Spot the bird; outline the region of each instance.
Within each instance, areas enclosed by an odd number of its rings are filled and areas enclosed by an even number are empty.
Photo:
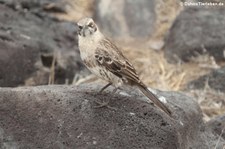
[[[78,44],[81,58],[86,67],[94,74],[101,79],[109,82],[99,91],[102,92],[111,85],[115,87],[112,93],[115,93],[118,88],[123,88],[123,86],[129,86],[136,87],[146,96],[158,107],[167,114],[171,117],[171,110],[154,95],[140,79],[134,67],[117,46],[117,45],[108,38],[102,34],[97,25],[92,18],[86,17],[81,19],[77,22]]]

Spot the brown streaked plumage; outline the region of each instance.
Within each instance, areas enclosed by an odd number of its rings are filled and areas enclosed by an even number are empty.
[[[149,98],[155,104],[165,112],[171,116],[171,111],[155,96],[139,78],[134,67],[123,54],[119,48],[102,34],[99,30],[97,26],[91,18],[84,18],[77,23],[79,28],[78,34],[79,40],[79,46],[81,57],[88,69],[93,73],[102,79],[110,82],[100,91],[102,91],[106,88],[111,85],[115,86],[117,88],[123,86],[123,85],[136,86],[141,90],[143,94]]]

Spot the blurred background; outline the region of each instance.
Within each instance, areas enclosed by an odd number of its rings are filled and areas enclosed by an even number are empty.
[[[216,116],[225,113],[225,18],[225,2],[222,0],[154,0],[0,0],[0,87],[34,86],[52,84],[77,84],[93,81],[100,81],[91,75],[81,62],[77,41],[76,22],[83,17],[93,17],[102,32],[113,40],[119,46],[134,65],[142,80],[148,85],[153,88],[166,91],[181,91],[195,98],[200,105],[204,113],[204,119],[207,121]]]

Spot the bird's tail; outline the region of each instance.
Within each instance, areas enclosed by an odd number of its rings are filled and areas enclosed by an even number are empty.
[[[168,107],[165,106],[153,93],[149,90],[148,89],[146,86],[142,85],[138,85],[138,86],[142,93],[146,96],[156,105],[162,110],[170,116],[171,116],[171,112]]]

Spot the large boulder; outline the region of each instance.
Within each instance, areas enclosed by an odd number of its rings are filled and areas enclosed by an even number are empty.
[[[29,1],[22,0],[18,1],[16,0],[6,1],[2,0],[0,4],[0,80],[0,86],[5,87],[5,86],[12,87],[13,86],[24,85],[26,79],[37,80],[27,85],[47,84],[52,71],[50,68],[53,66],[53,59],[55,59],[55,70],[53,69],[55,75],[53,83],[65,84],[67,79],[70,84],[74,77],[74,75],[84,68],[81,61],[77,44],[76,24],[72,22],[62,21],[57,19],[43,11],[45,4],[43,1]],[[40,76],[44,76],[41,81],[33,77],[40,77]],[[47,69],[47,71],[42,71]]]
[[[196,102],[183,94],[175,92],[166,92],[156,91],[157,96],[164,101],[169,108],[173,111],[173,118],[171,118],[153,105],[146,102],[146,98],[135,91],[131,91],[129,95],[122,92],[119,94],[112,95],[109,90],[101,94],[97,93],[102,86],[97,86],[93,84],[87,84],[78,86],[47,86],[31,87],[9,88],[0,88],[0,144],[1,148],[94,148],[98,149],[113,148],[122,149],[127,148],[131,149],[142,148],[191,149],[203,149],[214,148],[217,144],[217,148],[221,148],[225,141],[222,139],[217,143],[218,135],[214,135],[203,123],[201,110]],[[99,108],[95,108],[96,105],[95,100],[103,100],[110,99],[109,107]]]
[[[185,62],[189,61],[193,57],[203,54],[210,55],[214,57],[216,61],[224,61],[225,59],[225,18],[225,11],[224,7],[205,7],[185,7],[184,11],[181,12],[174,22],[168,34],[165,39],[165,43],[164,47],[165,51],[165,56],[168,61],[173,63],[182,61]]]

